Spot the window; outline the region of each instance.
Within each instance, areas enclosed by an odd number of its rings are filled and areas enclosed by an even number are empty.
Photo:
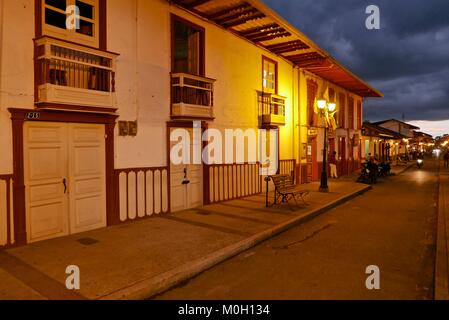
[[[43,8],[42,12],[43,16],[43,34],[71,41],[96,47],[99,45],[99,5],[98,0],[42,0],[42,4]],[[79,25],[79,29],[67,30],[66,23],[67,19],[71,13],[67,14],[66,9],[70,6],[78,6],[80,16]]]
[[[308,125],[313,127],[318,125],[317,124],[317,115],[315,112],[315,100],[317,95],[318,89],[318,84],[314,81],[308,78],[307,83],[307,101],[308,121]]]
[[[172,73],[186,73],[200,76],[204,76],[204,28],[195,25],[176,16],[172,16]]]
[[[263,92],[265,92],[275,94],[277,93],[277,62],[268,58],[264,57],[263,58]]]
[[[340,128],[345,128],[346,108],[346,95],[343,93],[339,93],[339,98],[338,115],[338,119],[339,123],[338,123]]]
[[[357,103],[357,127],[360,131],[362,128],[362,103],[363,102],[359,101]]]
[[[348,114],[348,128],[350,129],[354,129],[354,99],[351,97],[349,97],[348,102],[349,107]]]

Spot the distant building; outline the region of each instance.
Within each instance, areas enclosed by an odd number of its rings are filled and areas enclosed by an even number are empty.
[[[395,161],[398,155],[406,153],[406,147],[407,143],[405,142],[406,136],[398,132],[393,131],[370,122],[364,122],[362,130],[363,147],[364,151],[364,159],[368,159],[369,154],[382,162],[391,161]]]
[[[399,133],[410,139],[414,138],[414,132],[415,130],[419,130],[420,128],[402,121],[394,119],[388,119],[390,120],[386,120],[375,122],[372,124],[378,125],[382,127]]]

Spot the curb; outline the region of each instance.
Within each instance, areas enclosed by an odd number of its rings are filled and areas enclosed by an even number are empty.
[[[187,263],[179,267],[161,274],[157,276],[139,281],[129,286],[99,298],[101,300],[136,300],[149,299],[170,289],[188,280],[222,262],[223,262],[274,236],[284,232],[293,227],[306,222],[325,212],[346,202],[370,190],[373,186],[367,185],[352,193],[341,197],[323,206],[271,228],[212,253],[195,261]]]
[[[435,275],[434,281],[435,285],[434,298],[436,300],[449,300],[449,227],[449,219],[448,212],[446,212],[446,199],[443,184],[441,180],[441,172],[439,169],[439,176],[438,180],[439,186],[438,202],[437,235],[436,252]]]

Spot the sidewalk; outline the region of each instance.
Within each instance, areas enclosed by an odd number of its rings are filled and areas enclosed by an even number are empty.
[[[304,222],[370,189],[370,186],[354,183],[352,178],[329,181],[330,193],[319,193],[317,182],[304,187],[310,191],[307,206],[301,206],[294,212],[286,205],[265,208],[265,195],[258,195],[172,214],[47,241],[40,242],[0,252],[0,299],[137,299],[148,298],[186,280],[207,269],[263,241],[296,225]],[[65,270],[68,265],[77,265],[80,269],[81,289],[75,292],[67,290],[65,286],[66,277]]]
[[[443,167],[443,163],[440,163],[439,182],[438,213],[437,240],[436,257],[435,280],[435,300],[449,300],[449,170]]]

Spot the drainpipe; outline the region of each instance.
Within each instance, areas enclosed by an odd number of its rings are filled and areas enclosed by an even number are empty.
[[[3,59],[2,61],[3,55],[3,38],[4,10],[4,5],[5,1],[0,1],[0,109],[1,109],[3,105],[2,104],[2,89],[3,91],[2,83],[3,73],[2,75],[3,65]]]
[[[300,67],[296,66],[297,81],[298,97],[297,95],[298,121],[298,125],[297,123],[298,131],[298,141],[299,145],[298,147],[299,169],[299,182],[302,182],[302,156],[303,158],[302,151],[303,153],[302,146],[302,134],[301,113],[301,72]]]
[[[134,83],[135,95],[135,99],[136,121],[138,122],[140,110],[139,101],[139,70],[138,65],[139,51],[138,53],[139,47],[138,43],[139,39],[139,0],[136,0],[135,3],[135,57],[135,76]]]
[[[293,154],[296,159],[295,148],[295,105],[295,91],[294,93],[295,87],[295,67],[293,67],[292,72],[292,135],[293,139],[292,144],[292,156]]]

